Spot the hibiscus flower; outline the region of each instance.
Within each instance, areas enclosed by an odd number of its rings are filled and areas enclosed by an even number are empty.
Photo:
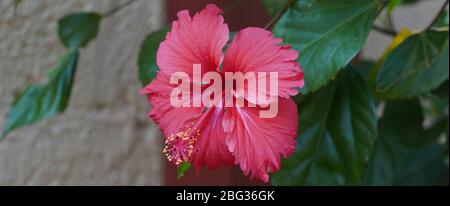
[[[229,44],[225,56],[223,50],[229,38],[229,31],[221,14],[221,9],[211,4],[200,12],[191,17],[188,11],[179,11],[178,20],[173,22],[171,31],[167,34],[166,39],[161,43],[157,53],[157,64],[160,70],[154,80],[140,92],[146,94],[153,110],[148,114],[160,128],[165,135],[165,143],[164,152],[169,160],[177,165],[188,161],[198,170],[203,166],[214,169],[222,165],[230,165],[239,164],[244,174],[261,180],[265,182],[269,181],[268,172],[274,172],[280,170],[280,157],[286,158],[295,151],[297,124],[297,106],[290,97],[298,93],[298,88],[303,86],[303,72],[296,60],[299,54],[289,46],[281,45],[282,39],[274,38],[271,32],[261,28],[247,28],[238,32]],[[266,109],[260,105],[253,107],[226,107],[212,106],[190,107],[175,107],[170,104],[171,91],[178,85],[170,84],[170,75],[176,72],[184,72],[188,75],[192,75],[193,64],[201,64],[201,73],[210,72],[217,72],[223,77],[224,72],[278,72],[278,114],[273,118],[262,118],[258,117],[259,111]],[[248,96],[239,97],[233,92],[234,98],[243,98],[247,102],[251,101],[252,97]]]

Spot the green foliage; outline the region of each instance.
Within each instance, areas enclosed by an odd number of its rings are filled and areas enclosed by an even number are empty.
[[[150,83],[152,79],[156,76],[157,71],[159,70],[156,64],[156,56],[159,45],[164,39],[168,29],[162,29],[151,33],[146,37],[141,45],[141,48],[139,54],[138,62],[139,74],[139,78],[141,82],[144,86]]]
[[[439,16],[437,20],[432,26],[432,27],[437,28],[444,27],[448,27],[449,25],[449,13],[450,12],[446,11],[444,12],[440,15]]]
[[[361,49],[367,37],[377,13],[378,1],[372,0],[297,0],[291,9],[286,12],[276,25],[274,29],[275,35],[282,38],[286,43],[290,44],[302,54],[299,59],[304,71],[305,87],[302,92],[311,91],[315,91],[326,84],[329,80],[334,78],[340,69],[345,67],[355,56]]]
[[[405,168],[401,171],[401,175],[397,176],[393,184],[393,185],[412,186],[429,186],[431,185],[444,186],[448,185],[448,181],[449,169],[443,160],[445,154],[448,154],[448,150],[447,153],[444,145],[433,144],[417,151],[412,156],[405,165]]]
[[[403,0],[393,0],[389,1],[387,8],[387,13],[390,14],[394,11],[396,7],[397,7],[401,4]]]
[[[45,118],[53,116],[65,110],[68,104],[71,92],[71,89],[75,74],[78,55],[77,50],[70,50],[65,54],[53,68],[49,71],[49,81],[45,84],[40,86],[36,85],[30,85],[13,102],[12,107],[7,119],[6,126],[3,132],[2,137],[12,130],[20,127],[34,123]]]
[[[448,115],[448,108],[449,102],[448,95],[444,97],[441,97],[435,94],[431,93],[426,93],[428,94],[423,95],[421,99],[422,101],[422,105],[424,112],[425,115],[434,119],[438,119],[443,117],[444,116]]]
[[[360,73],[363,78],[364,78],[366,82],[369,80],[370,73],[373,68],[374,67],[376,63],[371,61],[365,60],[361,60],[351,66],[354,67],[356,72]]]
[[[48,75],[49,81],[44,85],[29,85],[15,100],[8,115],[5,127],[2,133],[2,138],[14,129],[34,123],[45,118],[51,117],[65,110],[69,102],[73,80],[75,75],[78,57],[78,49],[87,45],[90,41],[96,37],[99,27],[101,16],[94,13],[79,13],[66,16],[58,21],[58,31],[60,40],[68,50],[64,56],[59,59],[57,64],[50,70]]]
[[[449,51],[448,32],[428,31],[411,36],[395,49],[391,53],[378,72],[375,83],[375,89],[378,95],[384,99],[389,99],[410,98],[429,91],[436,88],[448,79],[449,73],[449,58],[448,60]]]
[[[94,39],[97,35],[99,28],[101,17],[99,14],[93,13],[75,13],[77,14],[72,14],[65,17],[59,20],[58,25],[58,33],[61,41],[66,48],[74,48],[85,47],[90,40]]]
[[[191,166],[192,165],[188,162],[183,162],[182,164],[178,166],[177,171],[177,178],[179,179],[183,177],[185,173]]]
[[[299,115],[300,135],[297,139],[297,150],[294,155],[282,163],[283,166],[280,171],[272,176],[272,183],[279,185],[356,185],[360,183],[364,172],[364,168],[371,154],[376,135],[376,127],[377,123],[374,99],[361,75],[351,69],[347,68],[341,73],[337,79],[314,94],[310,94],[299,104]]]
[[[424,129],[422,125],[423,117],[421,107],[417,99],[409,100],[396,101],[388,103],[385,109],[384,115],[380,121],[379,136],[375,144],[374,154],[367,169],[365,179],[365,183],[369,185],[433,185],[448,184],[448,166],[445,166],[443,159],[445,152],[444,146],[436,144],[436,140],[442,132],[438,132]]]
[[[389,0],[387,7],[387,10],[388,14],[392,13],[397,7],[403,4],[411,4],[416,3],[419,1],[417,0]]]

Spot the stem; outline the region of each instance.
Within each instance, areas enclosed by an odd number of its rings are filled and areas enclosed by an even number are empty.
[[[108,11],[101,16],[104,18],[106,18],[111,16],[119,11],[124,8],[128,6],[137,1],[138,0],[130,0],[126,2]]]
[[[396,30],[394,24],[394,22],[392,18],[392,15],[389,14],[387,17],[387,25],[389,29],[389,30],[394,31]]]
[[[395,30],[391,29],[382,28],[382,27],[375,25],[373,25],[372,28],[377,31],[382,33],[393,37],[397,35],[397,32]],[[380,0],[380,3],[381,5],[376,16],[377,17],[381,14],[388,4],[389,2],[389,0]]]
[[[296,0],[289,0],[284,6],[284,8],[275,15],[268,23],[264,28],[264,29],[268,30],[272,30],[272,29],[275,24],[288,9],[292,6],[295,1]]]
[[[443,13],[445,12],[447,5],[448,7],[449,1],[450,0],[447,0],[441,8],[437,14],[432,21],[425,30],[427,30],[431,29],[431,28],[439,19],[439,18],[442,14]]]
[[[376,16],[377,17],[381,14],[384,9],[385,9],[389,2],[389,0],[380,0],[380,3],[381,5]]]
[[[372,28],[377,31],[382,33],[393,37],[397,35],[397,32],[396,32],[392,30],[383,28],[376,25],[373,25]]]

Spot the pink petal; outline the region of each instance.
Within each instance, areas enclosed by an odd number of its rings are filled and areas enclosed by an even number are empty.
[[[201,166],[206,165],[210,169],[214,169],[218,168],[221,164],[228,165],[233,165],[234,161],[234,157],[232,156],[225,143],[226,135],[222,126],[222,120],[224,113],[225,108],[221,107],[212,107],[208,113],[206,118],[207,123],[201,129],[197,144],[195,146],[198,150],[194,158],[193,163],[198,172]]]
[[[222,50],[229,37],[229,32],[223,18],[220,14],[222,11],[214,5],[210,4],[199,13],[197,13],[192,19],[187,10],[179,11],[178,16],[179,20],[172,23],[172,30],[166,35],[166,40],[161,43],[157,55],[157,64],[160,68],[160,72],[170,75],[175,72],[183,71],[191,75],[193,64],[201,64],[203,73],[204,72],[217,70],[223,58],[223,54]]]
[[[279,170],[280,166],[280,156],[287,157],[295,151],[295,142],[297,127],[297,107],[293,100],[284,98],[279,98],[279,108],[278,115],[274,118],[263,119],[259,117],[259,108],[229,108],[225,114],[223,122],[225,130],[227,134],[226,143],[236,160],[239,164],[245,175],[251,174],[251,178],[255,177],[265,182],[269,180],[268,172],[274,172]]]
[[[298,52],[294,50],[289,46],[280,46],[282,40],[278,38],[274,38],[271,32],[260,28],[253,28],[249,27],[240,31],[234,38],[227,49],[223,65],[223,72],[253,72],[257,75],[257,72],[278,72],[278,76],[279,80],[278,85],[278,95],[287,98],[296,95],[298,92],[298,88],[303,87],[304,82],[302,69],[296,61],[298,57]],[[250,98],[249,101],[253,102]]]
[[[192,72],[193,64],[201,64],[203,73],[212,70],[216,70],[219,66],[223,58],[222,48],[227,42],[229,33],[227,25],[223,23],[223,18],[220,14],[221,10],[213,5],[206,5],[208,6],[192,18],[187,10],[178,12],[178,21],[173,22],[172,29],[167,35],[165,40],[161,43],[157,53],[157,63],[160,70],[154,80],[149,85],[142,89],[141,94],[147,94],[149,101],[152,106],[152,110],[149,114],[152,119],[159,125],[161,129],[167,136],[180,131],[186,126],[187,121],[197,118],[200,115],[203,108],[175,108],[170,103],[170,94],[177,85],[170,85],[169,77],[174,73],[182,71],[188,73],[192,77]],[[200,94],[191,98],[199,98]]]
[[[152,110],[149,115],[160,127],[166,137],[181,131],[187,126],[195,126],[194,130],[199,129],[200,134],[194,148],[199,149],[194,156],[192,163],[199,170],[201,166],[206,166],[211,169],[215,169],[222,165],[233,165],[234,158],[229,151],[225,143],[225,134],[221,123],[225,108],[221,107],[217,108],[213,107],[208,109],[206,113],[204,107],[199,108],[193,107],[184,107],[176,108],[170,105],[170,93],[175,85],[170,85],[167,75],[158,73],[157,77],[147,86],[141,90],[141,94],[147,94],[149,102],[152,106]]]
[[[171,105],[170,98],[170,93],[175,86],[176,85],[170,85],[168,77],[165,75],[158,73],[156,78],[147,86],[141,90],[141,94],[145,94],[148,95],[148,100],[152,107],[152,109],[149,115],[154,121],[155,123],[159,125],[165,136],[168,136],[176,133],[183,129],[189,121],[191,121],[201,115],[203,108],[195,107],[182,107],[176,108]]]

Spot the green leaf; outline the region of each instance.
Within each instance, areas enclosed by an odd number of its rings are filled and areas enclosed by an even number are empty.
[[[447,117],[442,117],[437,120],[434,121],[430,128],[424,130],[422,137],[418,143],[420,145],[427,145],[437,143],[440,137],[442,137],[447,134],[449,128],[448,123],[448,115],[445,116]]]
[[[436,174],[442,174],[446,168],[442,159],[444,154],[442,146],[435,145],[436,136],[430,136],[430,134],[439,134],[434,132],[424,130],[422,126],[423,116],[420,104],[416,98],[412,100],[406,100],[389,102],[386,106],[384,114],[380,121],[379,135],[375,145],[374,153],[369,163],[365,176],[365,184],[370,185],[433,185],[438,183]],[[447,168],[447,177],[448,175],[448,166]]]
[[[329,80],[334,78],[340,69],[345,67],[355,56],[363,46],[367,38],[377,12],[378,1],[372,0],[297,0],[295,4],[283,15],[274,28],[275,35],[282,38],[286,43],[290,44],[296,49],[300,51],[300,56],[299,60],[304,72],[305,87],[301,90],[304,94],[308,91],[315,91],[326,84]]]
[[[262,2],[266,9],[269,15],[273,17],[274,16],[280,11],[282,10],[284,6],[287,2],[289,0],[262,0]]]
[[[38,121],[55,115],[65,110],[69,101],[73,80],[75,74],[78,55],[77,50],[71,50],[66,53],[52,69],[49,74],[49,81],[43,85],[30,85],[15,99],[7,118],[6,125],[2,134],[2,137],[14,129],[37,122]]]
[[[396,8],[401,5],[404,4],[414,4],[418,2],[418,0],[391,0],[388,2],[387,9],[388,14],[391,14],[395,9]]]
[[[395,49],[391,53],[381,67],[377,75],[375,82],[375,91],[380,98],[389,99],[410,98],[424,93],[436,88],[448,79],[449,73],[449,58],[448,60],[449,51],[448,32],[428,31],[411,36]]]
[[[433,25],[432,27],[434,28],[447,27],[449,26],[449,13],[450,12],[446,11],[444,12],[439,16],[437,20]]]
[[[141,82],[144,86],[150,83],[153,78],[155,78],[157,71],[159,70],[156,64],[156,55],[160,44],[164,39],[169,29],[162,29],[151,33],[146,37],[141,45],[141,47],[138,59],[139,74],[139,78]]]
[[[440,118],[443,116],[448,116],[448,111],[449,101],[448,96],[444,97],[440,97],[436,95],[431,93],[427,93],[421,98],[422,100],[422,104],[424,111],[425,114],[429,117],[436,119],[436,118]]]
[[[393,185],[408,186],[422,186],[437,185],[448,186],[449,176],[449,169],[443,160],[445,153],[445,147],[442,145],[433,144],[417,151],[412,156],[405,165],[403,169],[400,171],[400,175],[394,180]]]
[[[425,116],[432,119],[434,124],[436,124],[431,127],[435,127],[440,121],[443,126],[446,135],[448,138],[449,126],[449,92],[449,80],[447,80],[436,89],[422,96],[421,99],[422,106]]]
[[[446,153],[444,156],[444,163],[448,168],[449,166],[449,154],[448,147]]]
[[[371,71],[374,67],[376,63],[372,61],[366,60],[361,60],[363,61],[359,61],[351,66],[356,69],[354,70],[359,73],[365,80],[367,82],[369,78]]]
[[[177,171],[177,178],[179,179],[183,177],[185,173],[191,166],[192,165],[188,162],[183,162],[182,164],[178,166]]]
[[[448,79],[436,89],[432,91],[432,94],[437,96],[441,98],[448,98],[449,92],[449,81]]]
[[[402,4],[403,0],[393,0],[389,1],[389,2],[387,6],[387,12],[389,16],[395,9],[397,7]]]
[[[85,47],[88,43],[92,39],[96,38],[99,28],[101,17],[99,14],[93,13],[75,13],[77,14],[72,14],[64,17],[58,21],[58,32],[60,40],[66,48],[70,48],[74,49],[76,48]]]
[[[300,135],[297,139],[297,149],[295,154],[283,162],[280,171],[272,176],[272,183],[276,185],[356,185],[360,183],[363,175],[365,166],[372,152],[373,142],[375,141],[377,120],[374,99],[363,78],[356,72],[348,68],[339,75],[337,79],[314,94],[309,94],[299,105],[299,115]]]

